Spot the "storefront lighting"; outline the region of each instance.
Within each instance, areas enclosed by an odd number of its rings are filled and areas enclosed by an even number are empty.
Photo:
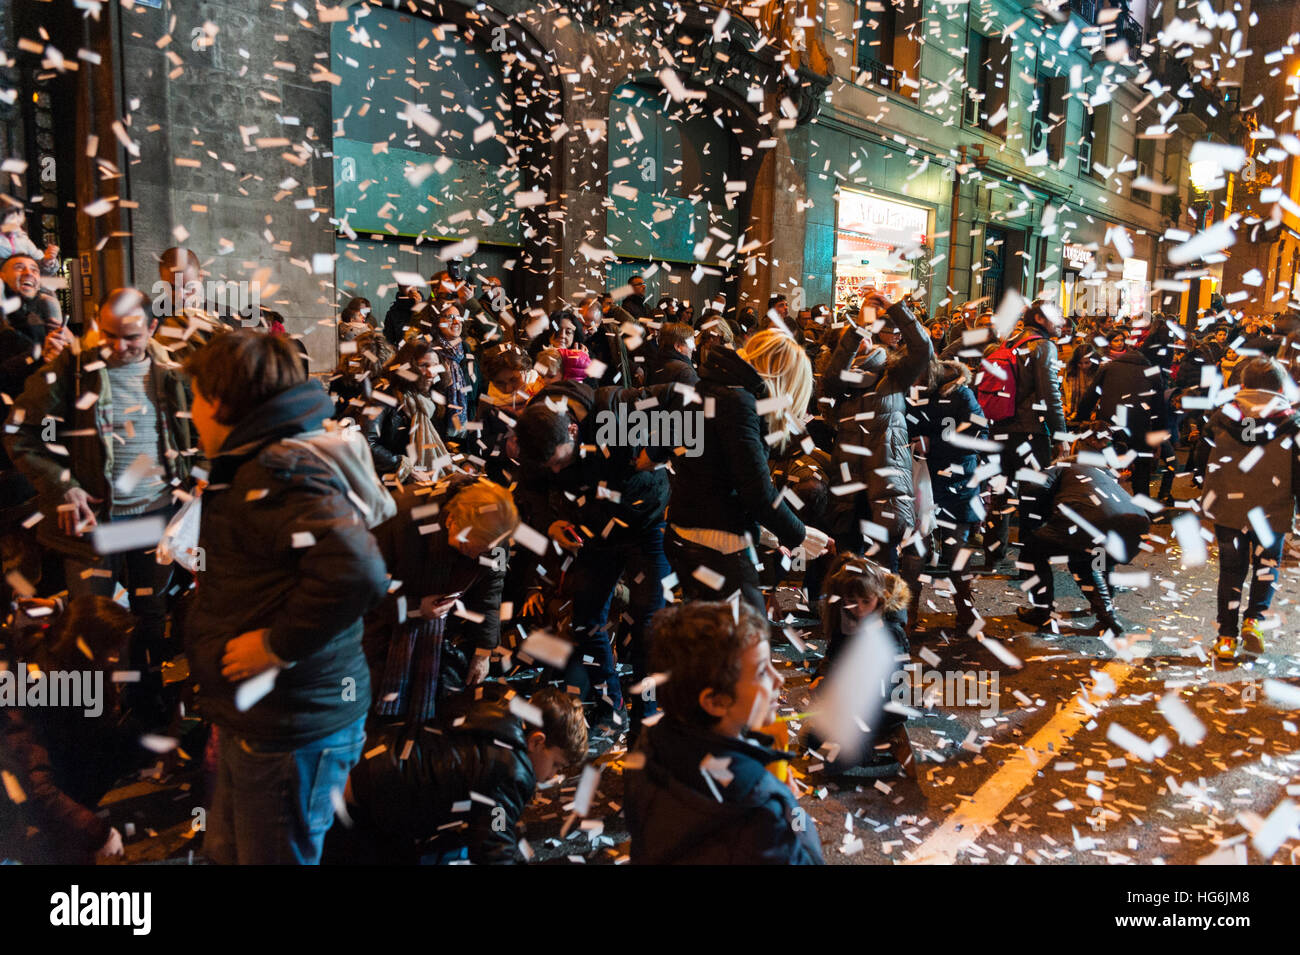
[[[1212,160],[1200,160],[1189,165],[1189,176],[1192,184],[1199,192],[1208,192],[1218,184],[1221,184],[1221,176],[1219,167]]]

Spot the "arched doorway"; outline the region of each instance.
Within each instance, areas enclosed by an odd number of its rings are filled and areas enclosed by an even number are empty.
[[[380,315],[396,294],[394,273],[413,273],[427,278],[447,267],[476,283],[488,277],[500,278],[515,302],[525,306],[540,303],[550,268],[546,242],[551,226],[537,214],[551,188],[551,116],[560,110],[560,90],[535,43],[490,7],[474,10],[451,3],[430,7],[430,18],[359,2],[331,30],[331,70],[340,80],[333,88],[334,225],[336,229],[336,293],[340,304],[354,296],[366,296]]]
[[[610,200],[606,225],[610,246],[619,257],[608,266],[608,287],[624,286],[635,273],[647,276],[647,299],[653,302],[665,295],[688,302],[699,312],[717,296],[734,299],[733,261],[747,221],[748,194],[727,184],[743,182],[742,149],[732,129],[740,115],[734,107],[700,99],[677,102],[663,89],[651,83],[626,83],[614,91],[609,106],[608,192]]]

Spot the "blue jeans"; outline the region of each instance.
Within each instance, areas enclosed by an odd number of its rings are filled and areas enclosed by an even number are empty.
[[[334,819],[335,791],[340,802],[348,774],[360,758],[365,739],[364,718],[324,738],[291,750],[271,750],[265,745],[242,738],[224,727],[219,727],[217,779],[205,839],[205,854],[219,864],[318,865],[325,836]]]
[[[581,689],[584,700],[597,700],[597,711],[603,708],[594,688],[604,683],[606,696],[615,710],[622,711],[623,699],[606,622],[614,590],[621,575],[626,579],[630,593],[631,638],[630,659],[634,680],[641,681],[647,674],[649,624],[651,616],[665,605],[662,581],[671,571],[663,550],[665,523],[660,521],[641,533],[612,546],[598,541],[588,541],[579,552],[569,573],[568,589],[572,600],[572,636],[575,646],[565,673],[568,683]],[[632,715],[634,727],[645,717],[657,712],[657,705],[640,694],[633,700]]]

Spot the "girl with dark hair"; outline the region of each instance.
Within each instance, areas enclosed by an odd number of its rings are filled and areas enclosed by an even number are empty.
[[[410,477],[436,476],[451,460],[436,424],[440,412],[432,395],[437,377],[438,357],[429,339],[415,338],[404,343],[385,369],[385,393],[388,400],[378,399],[373,404],[381,409],[363,425],[377,471],[382,476],[393,474],[400,483]]]
[[[468,424],[476,408],[478,391],[478,377],[473,356],[466,351],[462,339],[463,319],[456,306],[443,306],[432,341],[432,346],[441,364],[440,374],[435,387],[444,399],[436,419],[442,438],[453,442],[461,440],[469,434]]]

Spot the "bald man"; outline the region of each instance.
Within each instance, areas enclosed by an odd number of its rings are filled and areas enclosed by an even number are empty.
[[[150,312],[150,301],[134,288],[111,292],[98,310],[97,328],[59,352],[40,374],[30,375],[9,422],[17,429],[4,440],[15,465],[36,489],[42,519],[37,526],[42,544],[64,555],[69,593],[112,596],[119,581],[126,589],[139,624],[133,638],[132,662],[143,674],[132,701],[146,722],[163,724],[159,669],[162,663],[165,608],[163,596],[171,568],[159,565],[152,554],[158,535],[145,533],[151,522],[164,524],[174,512],[172,489],[189,489],[189,465],[195,446],[183,373],[152,336],[158,324]],[[139,545],[118,550],[95,530],[129,522],[140,522],[114,531],[139,536]]]

